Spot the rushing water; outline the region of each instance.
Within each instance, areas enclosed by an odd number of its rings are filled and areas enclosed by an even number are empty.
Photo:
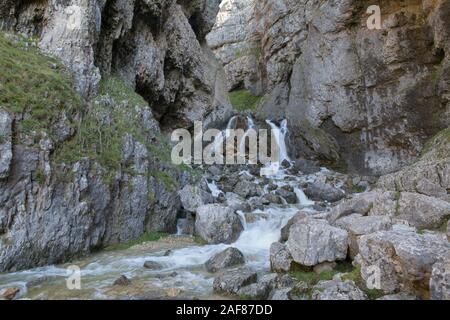
[[[286,175],[284,171],[279,171],[276,176],[271,177],[272,181],[279,186],[289,185],[294,188],[298,198],[298,205],[273,205],[246,214],[238,212],[243,222],[244,230],[237,241],[230,245],[221,244],[199,246],[192,242],[183,243],[187,238],[180,235],[179,240],[159,246],[151,247],[143,245],[124,250],[99,253],[73,263],[81,268],[81,290],[69,290],[66,284],[68,264],[57,266],[51,266],[13,273],[0,274],[0,292],[6,287],[19,287],[21,298],[68,299],[151,298],[161,297],[169,298],[177,296],[187,298],[195,297],[204,298],[214,298],[212,285],[214,275],[204,271],[204,263],[210,258],[230,246],[238,248],[246,257],[246,266],[260,273],[270,272],[269,249],[272,243],[278,241],[281,229],[298,210],[314,205],[297,186],[302,178]],[[284,138],[287,132],[286,122],[281,122],[280,161],[286,160],[290,161],[285,148]],[[131,286],[113,286],[114,281],[122,275],[126,276],[133,281]],[[142,267],[145,261],[157,262],[164,267],[160,270],[149,270]],[[223,192],[212,181],[208,186],[213,196],[217,197]],[[259,177],[253,177],[262,185],[263,179]],[[239,174],[251,175],[248,171],[244,171]],[[277,127],[269,121],[270,126]],[[186,221],[180,220],[180,225]],[[254,123],[249,121],[250,126]]]

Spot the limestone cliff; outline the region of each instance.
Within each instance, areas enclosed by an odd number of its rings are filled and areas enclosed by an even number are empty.
[[[387,0],[380,3],[382,22],[382,30],[369,30],[367,25],[369,1],[311,1],[265,0],[261,1],[225,0],[216,24],[208,38],[210,45],[225,65],[230,88],[246,87],[255,94],[268,93],[259,117],[277,119],[285,117],[290,121],[291,145],[296,150],[294,156],[318,156],[335,162],[338,154],[348,169],[371,174],[381,174],[394,171],[411,162],[419,155],[425,141],[450,123],[449,81],[450,5],[448,1],[413,0],[400,2]],[[232,10],[236,7],[246,9]]]

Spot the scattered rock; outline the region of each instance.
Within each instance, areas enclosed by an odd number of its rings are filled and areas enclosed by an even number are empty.
[[[244,264],[245,260],[244,256],[241,251],[235,248],[228,248],[208,260],[205,264],[207,271],[214,273],[218,271],[223,269],[240,265]]]
[[[341,202],[332,209],[329,214],[328,219],[330,223],[334,223],[338,219],[343,217],[354,213],[358,213],[362,215],[367,215],[373,207],[375,200],[379,195],[379,191],[373,191],[366,193],[358,194],[354,195],[351,199],[346,199]]]
[[[308,183],[306,188],[304,191],[307,196],[312,200],[317,201],[327,201],[332,203],[340,200],[345,197],[345,193],[341,190],[324,183],[320,182],[314,182],[312,183]]]
[[[153,261],[146,261],[143,266],[144,266],[144,268],[152,270],[158,270],[163,269],[163,267],[160,263]]]
[[[252,197],[257,196],[261,193],[260,192],[258,185],[249,181],[243,181],[241,180],[236,184],[234,188],[234,192],[244,198]]]
[[[228,208],[217,204],[210,204],[198,208],[196,217],[195,228],[196,234],[200,236],[204,240],[211,244],[225,243],[230,244],[237,240],[243,230],[243,226],[239,217],[232,208]]]
[[[239,269],[235,270],[229,271],[215,278],[213,284],[214,292],[221,294],[237,294],[241,288],[257,282],[257,274],[251,270],[245,269]]]
[[[131,284],[131,280],[129,279],[124,275],[123,275],[114,281],[113,285],[116,286],[127,286]]]
[[[247,212],[251,211],[251,207],[246,200],[236,194],[231,192],[227,192],[225,195],[226,202],[227,206],[235,210],[236,211],[240,211]]]
[[[285,244],[277,242],[271,245],[270,250],[270,258],[271,270],[274,272],[288,272],[291,268],[293,260]]]
[[[336,228],[328,224],[327,220],[322,220],[310,218],[306,218],[291,226],[289,237],[286,243],[288,249],[294,261],[304,266],[313,266],[323,262],[331,262],[345,259],[347,255],[348,239],[348,235],[346,231],[341,229]]]
[[[296,204],[298,200],[296,194],[291,190],[284,187],[280,188],[275,191],[276,195],[277,195],[285,199],[288,204]]]
[[[328,281],[321,281],[313,287],[312,299],[315,300],[367,300],[368,298],[366,294],[360,289],[356,285],[353,281],[349,280],[343,282],[339,280],[332,280]]]
[[[195,212],[201,205],[209,204],[214,202],[213,196],[209,193],[196,186],[186,185],[183,189],[178,192],[183,208],[187,211],[191,212]]]

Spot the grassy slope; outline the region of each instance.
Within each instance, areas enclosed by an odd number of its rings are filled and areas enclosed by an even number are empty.
[[[61,64],[55,59],[41,54],[32,40],[10,35],[0,32],[0,105],[15,114],[23,115],[24,119],[21,123],[22,129],[26,132],[34,130],[46,130],[56,115],[62,110],[68,111],[80,108],[81,104],[81,99],[74,89],[72,79]]]

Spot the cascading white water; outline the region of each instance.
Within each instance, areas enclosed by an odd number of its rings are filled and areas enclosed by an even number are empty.
[[[280,165],[285,161],[292,163],[292,162],[288,155],[287,148],[285,140],[286,140],[286,136],[288,133],[287,120],[283,120],[280,125],[280,127],[279,127],[271,121],[266,119],[266,123],[270,125],[271,129],[276,131],[280,133],[277,138],[277,144],[279,148],[278,162]]]

